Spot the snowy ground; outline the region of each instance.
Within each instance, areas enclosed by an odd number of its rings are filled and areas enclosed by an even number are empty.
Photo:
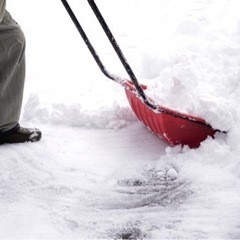
[[[167,106],[202,117],[215,127],[228,132],[227,134],[218,134],[215,139],[206,139],[197,150],[178,146],[172,148],[148,131],[136,118],[129,107],[124,91],[121,86],[107,79],[101,74],[64,9],[60,1],[24,0],[26,1],[8,0],[8,9],[24,30],[27,40],[27,74],[25,95],[21,121],[23,125],[39,127],[43,133],[43,139],[38,143],[0,146],[0,239],[97,239],[101,238],[114,239],[236,239],[240,238],[240,223],[239,219],[240,207],[240,160],[239,103],[240,55],[240,33],[239,0],[130,0],[113,1],[109,0],[96,1],[117,38],[130,64],[141,81],[149,86],[148,94]],[[111,72],[126,76],[95,21],[85,1],[75,1],[70,2],[83,22],[107,67]]]

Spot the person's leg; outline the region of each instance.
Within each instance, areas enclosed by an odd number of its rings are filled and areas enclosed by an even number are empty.
[[[15,22],[7,12],[0,26],[0,132],[8,130],[12,128],[17,124],[19,120],[22,103],[24,85],[25,77],[25,40],[24,35],[21,29]]]
[[[23,96],[25,76],[25,38],[23,33],[21,29],[18,24],[14,21],[8,12],[7,12],[3,20],[0,24],[0,142],[12,142],[12,137],[9,137],[9,134],[15,132],[15,133],[21,129],[18,123],[20,116],[21,109]],[[13,142],[21,142],[25,139],[20,140],[20,137],[18,141],[17,139]],[[21,131],[22,134],[27,132],[25,131]],[[26,136],[20,136],[23,137],[28,137]]]

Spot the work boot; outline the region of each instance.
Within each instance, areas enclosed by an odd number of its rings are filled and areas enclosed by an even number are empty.
[[[16,143],[31,142],[35,142],[40,140],[42,135],[41,131],[39,129],[33,128],[27,128],[21,127],[18,123],[14,128],[8,131],[0,133],[0,144],[11,143]]]

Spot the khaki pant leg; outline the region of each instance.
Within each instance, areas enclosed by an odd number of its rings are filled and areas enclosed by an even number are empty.
[[[8,130],[12,128],[18,123],[20,115],[22,104],[24,86],[25,76],[25,40],[24,35],[21,29],[18,24],[14,21],[7,11],[3,20],[0,24],[0,132]]]

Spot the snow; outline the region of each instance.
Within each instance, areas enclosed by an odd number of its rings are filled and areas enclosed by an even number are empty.
[[[203,118],[214,127],[227,132],[216,134],[215,139],[207,138],[197,150],[186,147],[170,147],[147,129],[137,120],[129,106],[123,88],[102,75],[85,46],[60,1],[54,0],[48,1],[32,0],[18,1],[8,1],[8,9],[24,30],[27,41],[27,78],[21,120],[22,125],[41,128],[43,135],[42,141],[35,143],[4,145],[0,147],[0,239],[7,239],[200,239],[240,239],[239,217],[240,155],[239,111],[240,45],[240,19],[239,12],[240,2],[236,0],[152,0],[148,2],[143,0],[96,1],[139,80],[148,86],[147,94],[162,105]],[[69,0],[89,34],[89,36],[110,72],[126,77],[125,73],[92,14],[87,2]]]

